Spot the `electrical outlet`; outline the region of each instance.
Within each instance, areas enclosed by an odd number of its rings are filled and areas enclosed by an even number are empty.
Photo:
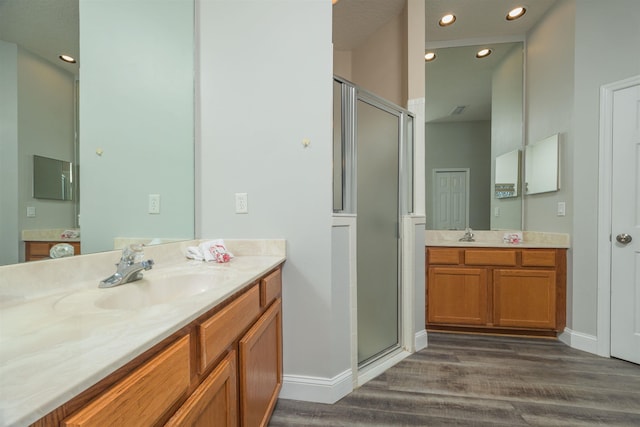
[[[148,199],[148,213],[151,214],[159,214],[160,212],[160,195],[158,194],[149,194]]]
[[[494,216],[496,217],[500,217],[500,207],[495,207],[494,210]]]
[[[235,210],[237,214],[244,214],[248,213],[248,202],[247,193],[236,193],[235,196]]]

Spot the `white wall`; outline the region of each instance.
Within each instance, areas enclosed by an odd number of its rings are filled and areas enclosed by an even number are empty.
[[[491,166],[491,121],[475,121],[473,122],[459,122],[429,123],[425,125],[425,185],[427,212],[426,226],[428,230],[433,228],[432,198],[433,190],[433,168],[470,168],[469,208],[469,226],[474,229],[487,230],[490,224]]]
[[[243,0],[203,1],[199,3],[200,39],[200,141],[197,172],[199,178],[198,237],[207,238],[230,236],[238,238],[280,237],[287,239],[287,259],[283,273],[284,367],[285,375],[330,381],[350,367],[339,353],[345,350],[333,346],[338,342],[348,342],[348,328],[334,328],[334,318],[346,318],[344,304],[337,300],[343,293],[333,293],[331,267],[332,163],[332,77],[331,2],[323,0]],[[237,191],[248,193],[248,214],[234,214],[234,195]],[[302,143],[305,138],[311,141],[306,149]]]
[[[636,0],[620,0],[603,2],[595,0],[576,0],[575,49],[575,71],[573,113],[574,124],[573,169],[573,207],[573,287],[573,330],[595,335],[597,322],[596,314],[597,300],[597,209],[599,126],[599,89],[601,85],[640,75],[640,55],[637,50],[640,45],[640,3]],[[594,59],[594,52],[599,53]]]
[[[522,192],[518,197],[498,199],[494,197],[495,169],[496,157],[522,148],[523,128],[523,47],[518,43],[505,57],[495,70],[492,78],[491,115],[491,184],[490,230],[517,229],[522,229]],[[499,207],[499,216],[495,216],[495,207]]]
[[[599,86],[640,74],[640,56],[636,53],[640,42],[640,3],[635,0],[619,0],[611,3],[594,0],[560,0],[550,11],[543,21],[529,34],[527,52],[527,142],[531,143],[555,133],[561,134],[561,158],[560,165],[561,189],[557,192],[525,197],[525,218],[527,230],[553,231],[572,233],[572,247],[568,257],[567,298],[567,327],[588,339],[597,340],[597,230],[599,130]],[[555,213],[558,200],[567,202],[567,217],[557,217]]]
[[[193,0],[129,0],[120,2],[98,1],[80,1],[80,49],[82,53],[80,72],[80,161],[82,249],[84,253],[113,249],[113,237],[190,238],[194,235],[194,15]],[[161,213],[153,215],[148,212],[148,194],[161,194]]]
[[[572,233],[572,215],[573,169],[572,163],[573,149],[574,50],[575,14],[575,0],[560,0],[548,13],[544,20],[528,35],[526,58],[526,144],[534,143],[556,133],[560,133],[560,192],[526,196],[524,201],[525,211],[525,229],[535,231],[559,232]],[[567,216],[563,217],[556,216],[557,201],[564,201],[567,205]]]
[[[0,98],[3,102],[0,102],[0,243],[0,265],[17,263],[19,259],[19,242],[20,238],[18,220],[18,118],[17,60],[17,48],[16,44],[0,41]]]

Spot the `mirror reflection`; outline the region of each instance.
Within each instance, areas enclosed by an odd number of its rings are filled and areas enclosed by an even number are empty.
[[[495,197],[499,199],[514,197],[517,197],[520,193],[521,161],[521,150],[515,150],[496,157],[495,164]]]
[[[133,0],[126,3],[96,0],[79,4],[78,0],[0,0],[0,122],[3,128],[0,193],[3,202],[0,208],[0,266],[26,260],[24,231],[40,239],[60,237],[61,232],[79,229],[82,254],[113,249],[117,241],[141,239],[160,241],[194,238],[193,140],[194,12],[193,0]],[[33,198],[33,155],[69,160],[79,166],[73,179],[81,181],[72,201]],[[148,213],[149,195],[161,196],[160,214]],[[61,53],[75,56],[77,64],[69,64],[58,60]]]
[[[474,46],[467,46],[437,49],[435,60],[426,63],[425,147],[427,222],[426,229],[464,229],[468,227],[479,230],[522,229],[522,197],[519,189],[514,197],[495,198],[495,160],[501,155],[521,149],[523,144],[523,42]],[[475,58],[479,49],[491,47],[491,54],[483,58]]]
[[[526,194],[529,195],[557,191],[559,190],[558,165],[558,133],[549,137],[526,146],[525,189]]]

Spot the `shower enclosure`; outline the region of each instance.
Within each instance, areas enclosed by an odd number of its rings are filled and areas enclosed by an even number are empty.
[[[334,212],[355,214],[356,222],[357,326],[357,364],[360,369],[398,350],[401,345],[400,263],[401,259],[400,218],[412,211],[412,190],[413,116],[407,111],[340,78],[334,79]]]

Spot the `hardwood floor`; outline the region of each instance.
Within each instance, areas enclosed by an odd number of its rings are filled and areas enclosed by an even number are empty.
[[[640,426],[640,366],[619,360],[603,358],[571,348],[556,340],[436,333],[430,332],[428,348],[414,354],[333,405],[320,404],[280,399],[268,426],[553,426]]]

